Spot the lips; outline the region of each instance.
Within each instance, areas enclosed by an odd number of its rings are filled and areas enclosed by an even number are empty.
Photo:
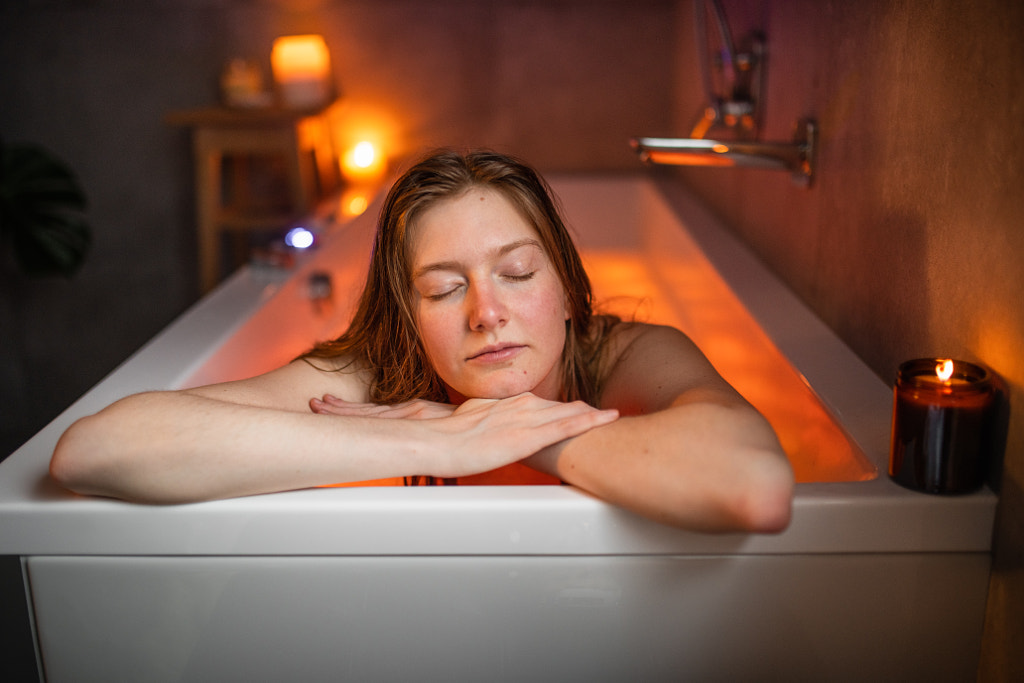
[[[486,362],[500,362],[512,359],[521,351],[526,348],[523,344],[503,343],[499,344],[489,345],[479,350],[467,357],[467,361]]]

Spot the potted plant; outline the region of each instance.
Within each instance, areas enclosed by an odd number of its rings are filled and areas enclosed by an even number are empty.
[[[55,275],[72,276],[83,262],[91,242],[91,229],[82,214],[87,205],[87,199],[75,174],[68,165],[41,146],[30,144],[7,145],[0,141],[0,248],[10,251],[19,270],[32,276]]]

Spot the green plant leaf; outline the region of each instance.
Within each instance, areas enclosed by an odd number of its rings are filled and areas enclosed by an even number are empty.
[[[74,173],[68,165],[37,145],[0,145],[0,236],[5,244],[11,244],[17,262],[23,271],[31,275],[72,274],[81,266],[91,244],[91,227],[80,214],[87,207],[87,198]]]
[[[91,233],[89,227],[81,217],[69,216],[39,215],[30,229],[14,233],[14,243],[15,255],[25,272],[32,275],[68,275],[76,271],[81,264],[91,244]]]
[[[30,145],[7,146],[3,150],[2,183],[4,200],[18,204],[55,204],[69,209],[84,210],[87,205],[87,201],[75,175],[65,163],[54,157],[41,147]]]

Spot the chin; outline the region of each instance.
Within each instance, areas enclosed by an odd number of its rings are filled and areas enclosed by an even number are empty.
[[[456,384],[446,384],[449,394],[453,399],[457,397],[491,399],[503,399],[529,392],[548,400],[559,400],[559,388],[550,386],[553,382],[550,374],[544,374],[539,380],[537,371],[525,371],[521,369],[514,370],[467,378],[473,380],[462,384],[461,388]]]
[[[528,392],[534,392],[536,385],[528,382],[515,382],[511,383],[503,383],[499,384],[491,383],[484,386],[469,387],[465,392],[449,387],[449,394],[453,397],[492,399],[496,400],[513,397]]]
[[[523,393],[532,391],[531,388],[504,388],[498,389],[482,390],[473,394],[475,397],[487,399],[500,399],[509,398]]]

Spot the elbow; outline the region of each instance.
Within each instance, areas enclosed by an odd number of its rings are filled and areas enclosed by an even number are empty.
[[[90,423],[96,418],[88,417],[80,419],[71,425],[59,439],[51,458],[49,466],[50,477],[64,488],[79,493],[88,493],[87,483],[91,478],[90,473],[95,467],[87,445],[90,440]]]
[[[777,534],[787,530],[791,520],[794,488],[795,484],[791,468],[785,460],[773,464],[748,480],[737,492],[737,496],[731,501],[732,517],[738,530],[751,533]]]
[[[149,392],[128,397],[112,404],[98,413],[78,419],[62,434],[55,447],[49,463],[49,475],[57,484],[77,494],[113,498],[129,502],[149,504],[174,504],[200,501],[220,497],[201,486],[196,486],[186,471],[184,477],[189,484],[182,484],[183,476],[167,466],[167,448],[161,445],[166,439],[167,427],[161,420],[148,417],[161,410],[161,392]]]
[[[788,528],[792,517],[792,488],[786,489],[780,487],[772,491],[762,492],[754,498],[753,504],[748,504],[741,517],[740,527],[745,531],[753,533],[776,534],[783,532]]]
[[[49,476],[61,486],[78,494],[122,498],[127,497],[117,488],[129,453],[124,448],[122,434],[112,429],[111,418],[105,410],[97,414],[81,418],[72,424],[58,440],[49,464]]]
[[[144,503],[153,495],[151,477],[147,478],[145,453],[153,448],[155,426],[139,417],[138,402],[150,402],[159,395],[153,392],[128,397],[114,403],[95,414],[78,419],[62,435],[56,445],[49,464],[49,476],[61,486],[78,494],[108,497]]]

